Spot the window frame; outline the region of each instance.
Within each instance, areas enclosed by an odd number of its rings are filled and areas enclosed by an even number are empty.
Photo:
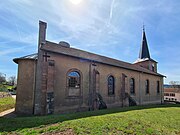
[[[155,72],[155,66],[153,62],[152,67],[152,71]]]
[[[160,94],[160,81],[157,81],[156,84],[156,88],[157,86],[156,91],[157,89],[157,94]]]
[[[68,87],[70,88],[80,88],[80,74],[76,71],[72,71],[68,73]],[[73,72],[77,74],[77,76],[70,76],[71,72],[72,74]],[[79,87],[77,87],[77,86],[78,86]]]
[[[66,98],[79,98],[82,94],[82,90],[81,92],[82,88],[82,76],[83,78],[81,71],[77,69],[73,69],[75,68],[68,70],[66,74],[66,90],[65,95],[66,93]],[[75,72],[78,73],[79,77],[79,87],[70,87],[69,84],[69,75],[71,72]],[[75,95],[70,95],[70,90],[73,89],[79,90],[79,94]]]
[[[146,94],[150,94],[150,89],[149,88],[150,84],[149,86],[149,82],[148,78],[145,82],[145,92]]]
[[[135,79],[134,78],[130,78],[129,84],[130,82],[129,86],[130,92],[131,95],[135,95]],[[132,80],[133,84],[132,86],[131,82]],[[132,90],[133,87],[133,92]]]
[[[114,96],[115,94],[115,77],[113,75],[109,75],[107,78],[107,86],[108,92],[108,96]],[[110,80],[110,78],[111,76],[113,80],[112,84],[110,84],[109,80],[110,82],[109,78]],[[112,90],[110,90],[110,85],[113,85],[112,86]],[[111,93],[111,91],[112,91],[112,92]]]

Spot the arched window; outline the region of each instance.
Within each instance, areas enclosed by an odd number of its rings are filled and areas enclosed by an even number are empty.
[[[145,85],[146,94],[149,94],[149,80],[146,80]]]
[[[71,70],[67,73],[67,88],[66,95],[69,97],[74,97],[72,98],[76,97],[79,97],[81,94],[81,81],[82,77],[80,73],[81,72],[76,69],[73,69]]]
[[[135,82],[134,78],[131,78],[130,81],[130,94],[135,94]]]
[[[160,92],[160,84],[158,80],[157,82],[157,94],[161,93]]]
[[[108,77],[108,95],[114,95],[114,77],[112,75]]]
[[[68,76],[68,87],[75,88],[80,88],[80,75],[77,71],[73,71],[69,73]]]

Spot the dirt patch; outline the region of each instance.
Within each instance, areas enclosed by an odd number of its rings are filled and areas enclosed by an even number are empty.
[[[15,108],[11,108],[13,109],[10,109],[0,113],[0,117],[5,117],[9,118],[16,117],[14,110],[15,112]]]
[[[12,95],[6,92],[0,92],[0,98],[10,97]]]
[[[66,129],[68,130],[57,132],[59,131],[48,133],[44,133],[41,135],[76,135],[73,131],[72,129]]]

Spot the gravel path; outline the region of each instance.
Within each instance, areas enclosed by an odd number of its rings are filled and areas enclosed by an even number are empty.
[[[15,108],[11,108],[13,109],[10,109],[0,113],[0,117],[16,117],[15,112],[14,114]]]
[[[15,112],[14,114],[15,108],[11,108],[13,109],[10,109],[0,113],[0,117],[16,117]],[[16,101],[16,95],[12,95],[12,96]]]
[[[12,96],[16,101],[16,95],[11,95]]]

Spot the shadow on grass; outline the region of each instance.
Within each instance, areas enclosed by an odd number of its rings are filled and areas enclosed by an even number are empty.
[[[40,116],[24,117],[8,118],[4,117],[0,118],[0,132],[9,132],[19,130],[21,130],[25,128],[29,128],[38,127],[44,125],[54,124],[60,122],[77,119],[81,118],[85,118],[87,117],[104,115],[109,114],[121,112],[146,109],[157,108],[176,107],[180,107],[180,104],[169,104],[165,105],[156,105],[140,106],[128,107],[112,109],[101,110],[84,112],[79,112],[71,114],[62,114],[56,115]]]

